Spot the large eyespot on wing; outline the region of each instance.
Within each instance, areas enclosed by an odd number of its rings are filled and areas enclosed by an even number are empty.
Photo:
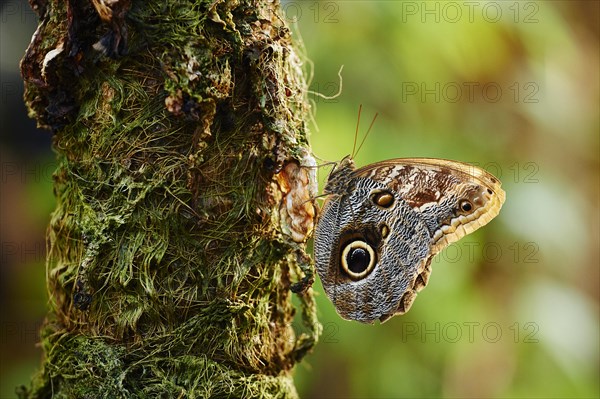
[[[347,243],[342,249],[340,257],[340,265],[343,271],[353,280],[358,280],[367,276],[373,269],[377,261],[376,253],[370,244],[365,241],[357,239]]]

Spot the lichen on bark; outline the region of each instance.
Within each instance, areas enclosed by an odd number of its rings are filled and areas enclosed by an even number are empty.
[[[41,20],[22,63],[26,104],[40,126],[52,129],[59,165],[53,177],[58,204],[49,225],[47,274],[50,311],[42,331],[43,365],[29,387],[19,388],[20,397],[40,398],[103,397],[295,397],[291,368],[314,345],[319,333],[311,290],[300,294],[304,333],[294,334],[290,285],[302,277],[299,264],[308,261],[302,244],[311,232],[314,215],[311,187],[315,182],[311,169],[297,166],[312,164],[305,121],[308,111],[301,61],[297,56],[277,2],[240,0],[161,2],[115,1],[120,8],[108,21],[96,2],[45,0],[31,3]]]

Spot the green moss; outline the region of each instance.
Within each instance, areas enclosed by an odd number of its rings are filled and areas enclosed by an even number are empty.
[[[294,314],[289,286],[300,274],[295,253],[303,250],[280,232],[278,195],[273,191],[273,168],[265,168],[266,160],[276,164],[298,159],[306,150],[306,85],[282,20],[273,14],[275,5],[252,1],[196,2],[154,2],[134,3],[128,15],[129,55],[115,58],[100,56],[79,42],[80,51],[56,60],[56,69],[45,71],[56,87],[68,90],[77,107],[67,109],[56,127],[54,144],[60,164],[55,174],[56,207],[49,229],[48,285],[52,309],[43,334],[44,364],[29,390],[21,390],[21,397],[289,397],[296,396],[289,370],[314,344],[320,330],[310,292],[300,295],[306,331],[294,340],[291,325]],[[91,17],[93,10],[85,7],[74,16],[88,15],[65,40],[74,41],[81,30],[103,33],[108,27]],[[43,125],[57,121],[38,100],[27,103]],[[50,105],[55,99],[48,89],[29,82],[27,100],[34,93]],[[48,6],[58,12],[66,12],[52,3]],[[60,35],[66,28],[44,33]]]

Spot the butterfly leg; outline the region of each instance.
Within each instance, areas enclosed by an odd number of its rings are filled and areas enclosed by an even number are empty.
[[[311,287],[314,282],[314,265],[312,260],[305,252],[301,247],[297,247],[295,251],[296,258],[296,262],[302,272],[305,276],[299,281],[291,285],[290,290],[295,293],[301,294],[307,291]]]

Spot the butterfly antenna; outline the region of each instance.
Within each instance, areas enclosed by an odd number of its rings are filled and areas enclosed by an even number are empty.
[[[372,128],[378,116],[378,113],[376,113],[373,118],[371,123],[368,129],[359,146],[357,151],[356,152],[358,153],[362,147]],[[355,140],[356,142],[356,138],[355,136]],[[354,151],[353,154],[354,155],[355,155]]]
[[[329,194],[324,193],[310,198],[302,202],[299,206],[302,206],[306,204],[307,203],[312,202],[318,199],[325,197],[327,197]]]
[[[353,158],[355,154],[356,145],[357,141],[358,132],[360,123],[360,119],[362,108],[362,104],[359,105],[358,116],[357,121],[353,148],[351,157]]]

